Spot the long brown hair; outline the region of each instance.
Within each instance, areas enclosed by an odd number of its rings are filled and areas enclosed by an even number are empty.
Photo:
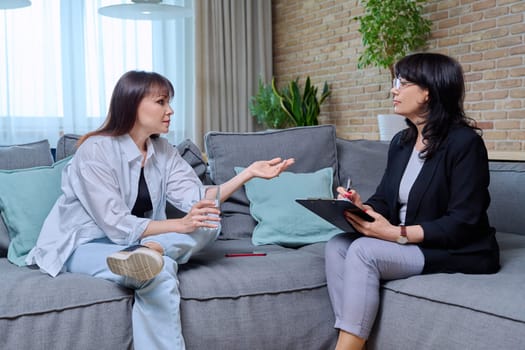
[[[129,132],[134,126],[137,116],[138,107],[143,98],[155,91],[159,91],[166,95],[171,99],[174,94],[173,86],[169,80],[163,76],[155,72],[135,71],[127,71],[118,81],[113,91],[107,116],[101,127],[96,130],[83,135],[79,140],[77,146],[81,144],[88,138],[95,135],[116,136],[120,136]],[[152,135],[154,137],[159,135]]]

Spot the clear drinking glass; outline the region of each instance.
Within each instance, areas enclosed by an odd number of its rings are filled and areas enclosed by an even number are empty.
[[[213,185],[211,186],[206,186],[204,190],[204,194],[202,196],[201,200],[205,199],[213,201],[217,209],[220,209],[220,186]],[[209,221],[208,223],[215,225],[218,227],[220,222],[216,221]],[[214,214],[208,214],[208,216],[219,217],[218,215]],[[206,228],[209,229],[216,229],[214,228]]]

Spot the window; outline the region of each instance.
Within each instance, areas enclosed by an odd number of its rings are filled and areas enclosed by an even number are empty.
[[[105,118],[112,90],[119,77],[127,71],[133,69],[155,71],[166,76],[175,86],[175,96],[172,102],[174,114],[168,139],[174,143],[193,136],[193,18],[187,18],[165,21],[138,21],[117,19],[101,16],[97,13],[98,7],[127,1],[121,0],[33,0],[30,7],[13,10],[0,10],[0,35],[5,39],[0,42],[0,144],[13,144],[48,139],[53,147],[62,133],[83,134],[99,127]],[[191,8],[191,0],[163,1]]]

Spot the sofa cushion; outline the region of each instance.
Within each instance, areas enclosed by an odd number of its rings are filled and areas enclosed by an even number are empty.
[[[202,182],[206,183],[207,164],[203,158],[201,150],[189,139],[187,139],[176,145],[177,150],[183,159],[193,168],[195,172]]]
[[[352,178],[352,185],[359,193],[363,201],[366,201],[375,191],[381,180],[383,174],[386,167],[389,143],[385,141],[359,140],[346,140],[337,138],[337,146],[339,170],[339,182],[345,185],[348,178]]]
[[[37,166],[47,166],[52,164],[53,162],[52,154],[50,150],[50,146],[48,140],[36,141],[38,142],[5,146],[0,146],[0,169],[7,170],[26,168]],[[0,216],[0,257],[4,257],[7,256],[7,250],[9,243],[8,231],[2,218]]]
[[[0,329],[2,349],[132,349],[131,309],[133,302],[133,292],[112,282],[82,274],[62,273],[54,278],[33,268],[15,266],[4,259],[0,259],[0,275],[2,279],[0,286]]]
[[[39,235],[42,224],[61,192],[61,171],[70,159],[66,158],[50,166],[46,166],[15,170],[0,170],[0,211],[9,233],[10,241],[8,252],[8,257],[10,261],[20,266],[25,265],[25,257],[34,246]]]
[[[525,206],[525,162],[490,162],[490,183],[489,190],[491,197],[491,201],[488,212],[490,223],[498,231],[525,235],[525,215],[523,215]]]
[[[74,154],[76,150],[76,145],[78,141],[81,136],[76,134],[66,134],[61,136],[57,142],[56,149],[56,154],[55,156],[57,161],[67,157]]]
[[[243,239],[220,240],[191,258],[188,263],[180,266],[178,275],[180,282],[182,327],[187,349],[207,349],[213,344],[212,349],[334,349],[337,332],[333,327],[334,318],[326,288],[324,269],[324,243],[313,244],[297,249],[286,248],[276,245],[254,246],[249,238]],[[261,257],[241,257],[225,258],[227,252],[239,252],[253,250],[265,251],[268,255]]]
[[[429,274],[388,282],[384,288],[403,294],[434,301],[442,304],[455,305],[479,312],[495,315],[525,323],[525,297],[521,296],[520,299],[516,299],[518,295],[522,294],[523,284],[525,280],[525,273],[523,268],[525,264],[525,237],[507,233],[498,232],[497,238],[501,245],[501,268],[498,273],[485,275],[451,274]],[[493,298],[497,297],[498,302]]]
[[[250,203],[250,211],[257,223],[252,236],[252,241],[255,245],[272,244],[295,247],[316,242],[326,241],[336,234],[341,233],[339,229],[308,210],[296,202],[295,199],[316,198],[333,198],[332,186],[333,182],[333,173],[332,168],[325,168],[313,173],[298,173],[284,172],[278,177],[268,180],[255,178],[245,184],[246,193]],[[241,172],[244,168],[235,167],[237,173]]]
[[[368,344],[370,349],[517,349],[523,348],[523,335],[525,331],[525,297],[523,293],[523,287],[525,283],[525,236],[497,232],[497,238],[500,244],[502,269],[497,273],[488,275],[444,274],[428,274],[389,282],[384,285],[381,295],[382,302],[373,332]],[[410,330],[400,332],[399,324],[410,324]]]
[[[334,185],[338,185],[337,166],[337,151],[335,143],[335,127],[331,125],[322,125],[320,126],[291,128],[287,129],[248,133],[209,132],[205,137],[205,145],[209,163],[211,180],[216,184],[222,184],[235,175],[234,167],[246,167],[255,161],[271,159],[275,157],[288,158],[295,158],[295,162],[288,170],[292,172],[301,173],[313,172],[330,166],[334,172]],[[222,216],[222,235],[227,238],[250,237],[256,223],[249,213],[249,203],[243,187],[237,191],[225,202],[221,206]]]
[[[33,143],[21,144],[6,146],[0,146],[0,169],[8,170],[26,168],[38,166],[48,166],[53,163],[53,159],[48,140],[41,140]]]

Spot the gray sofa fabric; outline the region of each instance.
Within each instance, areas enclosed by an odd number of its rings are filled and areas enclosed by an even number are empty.
[[[42,140],[37,142],[22,144],[0,146],[0,159],[1,169],[6,170],[28,168],[38,166],[48,166],[54,163],[48,140]]]
[[[73,134],[66,134],[59,138],[56,147],[55,157],[57,161],[65,158],[70,155],[74,154],[76,150],[76,145],[81,135]]]
[[[336,144],[335,127],[331,125],[313,127],[306,127],[250,133],[234,133],[210,132],[205,137],[205,146],[209,164],[211,180],[217,184],[222,184],[235,175],[234,167],[245,167],[257,160],[279,157],[285,158],[295,158],[295,162],[288,171],[299,173],[313,172],[326,167],[332,167],[334,175],[334,186],[338,185],[337,151]],[[256,223],[250,214],[248,198],[243,187],[236,192],[221,206],[222,216],[222,236],[230,238],[250,237]]]
[[[2,296],[0,300],[0,349],[12,350],[83,349],[132,349],[132,336],[130,323],[133,298],[131,293],[115,284],[86,275],[65,273],[53,278],[34,269],[17,267],[3,258],[0,262],[1,279],[0,292]]]
[[[489,189],[491,196],[491,203],[488,212],[491,225],[497,228],[497,231],[525,235],[525,209],[524,205],[525,193],[525,167],[523,162],[490,162],[490,172],[491,176]]]
[[[435,349],[438,343],[442,349],[522,349],[525,343],[525,297],[521,291],[525,285],[525,237],[513,234],[499,233],[497,238],[501,248],[501,269],[497,274],[489,275],[440,274],[411,277],[407,279],[389,282],[383,286],[381,311],[369,347],[373,349]]]
[[[222,235],[216,243],[196,255],[179,269],[183,331],[188,349],[262,349],[304,349],[321,350],[334,348],[337,336],[324,275],[324,242],[293,249],[275,245],[253,246],[250,237],[252,226],[244,226],[243,216],[249,216],[248,202],[240,194],[231,205],[232,218],[223,218],[243,227]],[[385,283],[381,291],[381,307],[368,346],[368,350],[409,349],[521,349],[525,341],[525,296],[522,292],[525,281],[525,233],[523,217],[525,178],[525,162],[491,162],[491,205],[489,212],[491,222],[498,230],[497,237],[501,250],[502,271],[492,275],[440,274],[418,276]],[[0,349],[132,349],[131,320],[132,292],[106,281],[83,275],[64,273],[54,279],[34,269],[16,267],[3,258],[0,262],[0,335]],[[207,147],[212,153],[208,175],[216,181],[227,179],[230,166],[245,165],[261,157],[255,151],[262,149],[269,155],[273,147],[294,147],[294,152],[282,156],[305,157],[309,155],[323,165],[295,169],[304,172],[327,165],[336,167],[339,183],[351,178],[364,197],[373,192],[380,179],[385,165],[388,143],[362,140],[349,141],[336,138],[333,127],[323,127],[245,134],[210,133],[207,137]],[[225,252],[264,251],[268,254],[262,257],[226,258]],[[201,163],[193,146],[186,144],[182,149],[190,149],[183,156],[194,166]],[[330,143],[326,134],[332,135]]]
[[[291,249],[275,246],[254,247],[248,238],[232,240],[219,240],[212,247],[192,258],[188,264],[182,265],[179,273],[181,293],[181,313],[184,335],[188,349],[204,349],[208,348],[219,349],[328,349],[333,347],[336,333],[332,326],[334,321],[326,288],[324,273],[324,244],[315,244],[305,249]],[[230,252],[253,251],[266,251],[268,255],[263,257],[231,258],[224,258],[225,253]]]
[[[380,181],[385,169],[387,158],[387,153],[389,142],[379,141],[375,142],[371,142],[367,140],[346,140],[337,138],[337,144],[339,175],[341,183],[346,184],[346,179],[350,178],[352,181],[352,186],[359,190],[360,196],[364,199],[369,198],[374,192]]]

